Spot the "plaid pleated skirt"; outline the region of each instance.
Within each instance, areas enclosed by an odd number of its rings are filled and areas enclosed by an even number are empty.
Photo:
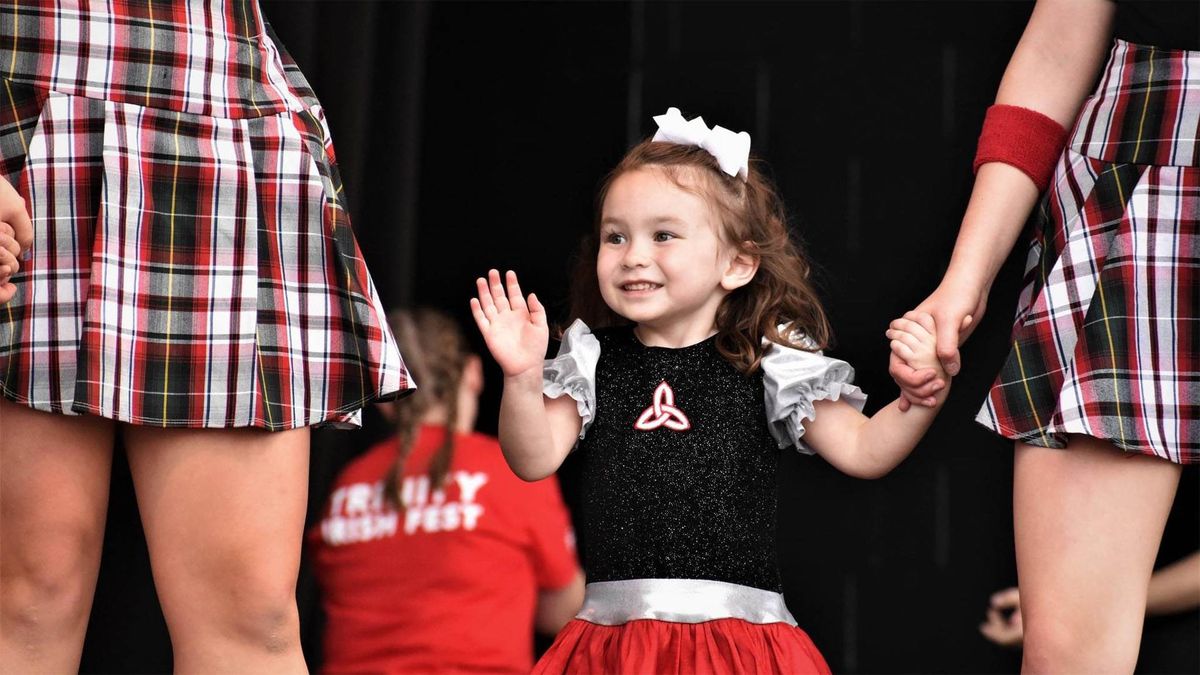
[[[1065,447],[1068,434],[1083,434],[1107,441],[1122,449],[1184,464],[1195,463],[1200,455],[1200,177],[1200,52],[1163,50],[1117,40],[1095,94],[1086,101],[1037,219],[1012,336],[1012,349],[976,420],[1010,439],[1047,447]]]
[[[38,410],[67,414],[90,413],[134,424],[170,427],[255,427],[278,430],[310,425],[356,426],[363,404],[397,397],[412,387],[347,218],[333,148],[321,106],[292,60],[279,48],[254,1],[70,1],[0,4],[0,172],[24,197],[34,226],[35,242],[14,281],[18,294],[0,309],[0,394]]]

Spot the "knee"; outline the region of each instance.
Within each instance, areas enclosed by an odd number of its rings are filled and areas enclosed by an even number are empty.
[[[1136,664],[1140,634],[1136,629],[1125,631],[1097,626],[1093,622],[1077,623],[1051,620],[1026,623],[1025,631],[1023,671],[1034,673],[1078,672],[1132,672]]]
[[[295,574],[274,574],[278,569],[270,566],[255,567],[235,563],[215,566],[201,579],[192,579],[188,591],[201,593],[170,626],[174,638],[178,630],[183,632],[202,631],[208,635],[219,635],[244,647],[268,653],[282,653],[295,648],[299,642],[299,624],[295,593]]]
[[[65,527],[4,544],[2,581],[0,587],[1,607],[5,623],[24,632],[54,629],[77,622],[86,621],[94,588],[102,542],[100,534],[79,528]]]
[[[226,616],[227,626],[231,634],[246,645],[259,648],[268,653],[283,653],[295,647],[299,640],[299,624],[294,585],[285,590],[261,586],[257,588],[245,588],[240,591],[237,601],[227,608]]]

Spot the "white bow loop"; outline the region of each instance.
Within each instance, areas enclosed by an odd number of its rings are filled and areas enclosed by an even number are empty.
[[[698,146],[709,152],[717,161],[722,171],[731,176],[739,176],[745,181],[748,176],[748,165],[751,136],[746,132],[734,132],[717,125],[710,130],[700,116],[689,121],[684,119],[679,109],[671,106],[665,114],[653,117],[659,128],[651,140]]]

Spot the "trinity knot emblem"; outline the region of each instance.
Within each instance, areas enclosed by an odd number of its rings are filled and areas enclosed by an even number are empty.
[[[690,422],[684,412],[675,406],[675,395],[670,385],[664,380],[656,388],[653,394],[653,403],[643,411],[635,423],[634,428],[643,431],[651,431],[663,427],[676,431],[685,431],[690,429]]]

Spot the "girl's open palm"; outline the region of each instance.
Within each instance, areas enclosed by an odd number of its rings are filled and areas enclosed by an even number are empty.
[[[505,280],[508,290],[502,285],[499,272],[494,269],[489,271],[487,279],[478,278],[476,282],[478,296],[470,301],[473,316],[493,357],[500,366],[506,377],[520,375],[534,369],[540,374],[548,343],[549,333],[545,310],[534,294],[530,294],[527,302],[521,291],[515,272],[507,271]]]

